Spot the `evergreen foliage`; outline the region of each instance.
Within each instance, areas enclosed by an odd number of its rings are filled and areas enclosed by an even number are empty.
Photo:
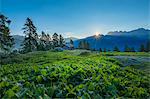
[[[116,46],[114,48],[115,53],[116,52],[120,52],[119,48]]]
[[[148,41],[146,45],[146,49],[145,50],[146,52],[150,52],[150,41]]]
[[[59,35],[59,46],[62,47],[66,44],[65,43],[63,36],[62,38],[62,35]]]
[[[127,45],[125,45],[124,52],[131,52],[131,48]]]
[[[99,50],[101,52],[103,52],[101,47]]]
[[[146,51],[145,48],[144,44],[141,44],[140,48],[140,52],[145,52]]]
[[[25,38],[23,42],[23,51],[26,52],[30,52],[38,50],[37,49],[38,44],[37,39],[38,39],[38,35],[36,31],[36,28],[33,23],[31,19],[29,18],[27,18],[26,21],[25,25],[24,23],[24,28],[21,29],[25,30],[22,32],[25,34]]]
[[[2,14],[0,14],[0,50],[6,52],[4,53],[10,52],[12,47],[13,47],[14,41],[14,40],[10,34],[10,31],[9,26],[11,22],[12,21],[7,18],[9,17],[7,17]]]
[[[35,51],[44,51],[54,49],[56,47],[63,47],[65,46],[65,42],[63,36],[61,35],[59,35],[56,33],[53,34],[52,39],[51,38],[49,34],[47,34],[43,31],[42,30],[41,35],[38,35],[36,31],[37,30],[32,21],[29,17],[28,19],[27,17],[26,22],[24,25],[23,31],[25,35],[25,38],[22,45],[23,47],[23,53]]]
[[[56,33],[54,33],[52,37],[53,39],[53,45],[54,47],[58,47],[59,45],[59,41],[58,34]]]
[[[70,46],[71,50],[74,49],[74,43],[72,39],[70,39]]]

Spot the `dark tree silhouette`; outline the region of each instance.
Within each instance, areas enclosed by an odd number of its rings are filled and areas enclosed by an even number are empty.
[[[52,49],[52,43],[51,38],[49,34],[47,34],[46,37],[46,50],[48,50]]]
[[[66,44],[65,43],[63,36],[62,38],[62,35],[59,35],[59,46],[62,47]]]
[[[141,44],[139,51],[141,52],[145,52],[145,48],[144,44]]]
[[[102,52],[102,48],[100,48],[99,51]]]
[[[70,48],[71,50],[74,49],[74,43],[72,39],[70,39]]]
[[[54,33],[52,37],[53,39],[53,45],[54,47],[58,47],[59,39],[58,38],[58,34],[56,33]]]
[[[86,49],[87,45],[86,47],[86,42],[87,41],[83,40],[82,45],[82,49]]]
[[[38,42],[37,43],[38,35],[36,32],[36,28],[33,23],[31,19],[29,18],[27,18],[26,21],[25,25],[24,23],[24,28],[21,28],[25,31],[23,31],[25,35],[25,38],[23,42],[23,51],[25,52],[29,52],[37,50]]]
[[[105,47],[103,52],[107,52],[107,49]]]
[[[115,46],[113,51],[118,52],[120,52],[119,48],[116,46]]]
[[[10,37],[10,31],[9,26],[11,22],[7,17],[1,14],[0,15],[0,50],[4,51],[6,54],[6,52],[10,52],[12,47],[14,43],[14,39],[13,39],[11,35]]]
[[[39,50],[46,50],[46,35],[44,31],[43,32],[42,30],[41,35],[39,39],[38,47],[36,48]]]
[[[146,44],[146,52],[150,52],[150,42],[149,40]]]
[[[135,50],[133,46],[131,49],[131,52],[135,52]]]
[[[129,48],[128,46],[129,45],[125,45],[124,52],[131,52],[130,46]]]
[[[106,51],[110,52],[112,50],[109,49]]]
[[[58,39],[58,34],[56,33],[54,33],[52,37],[53,38],[52,40],[49,34],[44,34],[46,33],[42,31],[42,32],[39,42],[38,46],[38,50],[44,50],[42,51],[47,50],[54,49],[56,47],[63,47],[65,44],[64,37],[63,39],[62,34],[61,36],[60,34]]]

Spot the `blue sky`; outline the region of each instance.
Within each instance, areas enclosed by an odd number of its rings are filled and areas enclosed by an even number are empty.
[[[27,17],[30,17],[33,21],[38,30],[39,31],[36,32],[41,33],[42,30],[52,35],[55,31],[56,32],[60,34],[63,34],[65,37],[70,36],[81,38],[92,35],[94,35],[96,31],[102,34],[105,34],[110,31],[123,30],[131,30],[136,29],[141,27],[150,29],[150,0],[0,0],[0,12],[1,12],[7,16],[12,20],[11,26],[10,27],[13,35],[14,34],[23,35],[23,31],[20,29],[24,27],[23,26]]]

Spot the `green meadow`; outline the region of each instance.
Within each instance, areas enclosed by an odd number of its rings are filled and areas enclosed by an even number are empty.
[[[96,52],[92,52],[84,50],[77,50],[67,51],[67,50],[62,52],[46,51],[42,51],[32,52],[25,54],[18,54],[14,57],[13,55],[8,58],[1,60],[0,75],[0,96],[2,99],[15,98],[20,98],[18,99],[26,98],[24,99],[33,98],[39,99],[62,98],[67,98],[90,99],[114,98],[148,98],[150,94],[150,84],[149,67],[149,63],[136,64],[128,65],[124,65],[123,61],[113,56],[125,56],[130,57],[128,56],[141,57],[147,57],[148,59],[149,53],[140,52],[134,53],[136,52],[101,52],[103,53]],[[129,61],[131,60],[126,60]]]

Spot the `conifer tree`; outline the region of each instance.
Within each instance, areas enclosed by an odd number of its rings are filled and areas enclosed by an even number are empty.
[[[84,39],[82,42],[82,49],[86,49],[86,41]]]
[[[59,35],[59,46],[62,47],[66,44],[65,43],[63,36],[62,38],[62,35]]]
[[[38,45],[37,49],[39,50],[43,50],[44,51],[46,47],[46,35],[44,31],[42,31],[41,34]]]
[[[150,52],[150,42],[149,40],[146,44],[146,52]]]
[[[131,52],[135,52],[135,50],[133,46],[131,49]]]
[[[145,52],[145,48],[144,44],[141,44],[140,48],[140,52]]]
[[[102,52],[102,49],[100,47],[99,51]]]
[[[74,43],[72,39],[70,39],[70,48],[73,49],[74,49]]]
[[[37,40],[38,34],[36,32],[36,28],[33,23],[31,19],[29,18],[27,18],[26,21],[25,25],[24,23],[24,28],[21,29],[25,30],[22,32],[25,34],[25,38],[23,42],[23,51],[26,52],[31,52],[37,50],[38,43]]]
[[[114,48],[115,53],[116,52],[120,52],[119,48],[116,46]]]
[[[129,45],[125,45],[124,52],[130,52],[131,51],[130,47],[127,46]]]
[[[52,37],[53,39],[53,45],[54,47],[58,47],[59,43],[58,45],[59,42],[58,35],[57,33],[54,33]]]
[[[52,49],[52,43],[51,38],[49,34],[47,34],[46,37],[46,50],[48,50]]]
[[[14,43],[14,39],[13,38],[10,34],[10,31],[9,26],[11,22],[7,17],[1,14],[0,15],[0,50],[6,52],[4,53],[9,52],[10,52],[11,49]]]
[[[89,50],[90,49],[90,45],[89,42],[86,42],[86,49]]]

